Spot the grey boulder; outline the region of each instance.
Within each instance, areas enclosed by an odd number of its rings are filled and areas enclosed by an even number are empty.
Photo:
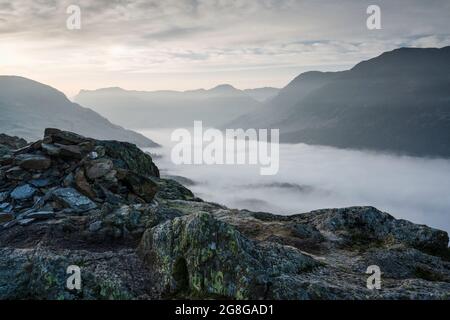
[[[29,199],[33,197],[37,190],[38,189],[36,189],[28,184],[26,184],[15,188],[11,193],[10,197],[16,200],[24,200]]]
[[[17,156],[16,156],[15,160],[18,166],[19,166],[23,169],[28,170],[44,170],[48,169],[51,165],[51,160],[47,157],[42,155],[30,154],[21,154]]]
[[[96,208],[98,206],[94,202],[87,197],[81,194],[73,188],[61,188],[53,191],[52,195],[55,200],[66,208],[70,208],[76,212],[83,212],[91,210]]]

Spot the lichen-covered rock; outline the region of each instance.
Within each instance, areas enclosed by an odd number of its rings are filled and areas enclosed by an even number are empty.
[[[162,292],[168,295],[190,295],[194,297],[224,297],[241,299],[256,298],[264,298],[270,289],[270,285],[276,276],[283,274],[295,274],[310,270],[319,265],[316,261],[293,248],[281,246],[273,243],[259,245],[241,235],[237,230],[205,213],[201,213],[174,219],[149,230],[144,235],[140,244],[139,251],[152,269],[157,270],[159,277],[158,284]]]
[[[138,147],[132,144],[126,142],[110,141],[101,141],[97,143],[103,147],[106,155],[114,160],[115,165],[120,168],[132,171],[140,174],[144,176],[150,176],[159,177],[159,171],[157,167],[153,162],[151,156],[146,153],[142,152]]]
[[[0,248],[0,300],[9,299],[48,299],[53,300],[98,299],[102,300],[119,299],[142,299],[157,298],[157,292],[152,289],[152,281],[149,270],[142,263],[133,250],[127,249],[119,249],[114,252],[109,251],[101,252],[82,250],[66,250],[58,251],[46,249],[22,249]],[[79,266],[82,283],[80,290],[70,290],[67,286],[67,280],[70,275],[66,272],[69,266]]]
[[[353,207],[349,208],[324,210],[316,210],[302,217],[330,238],[344,241],[348,243],[362,242],[371,243],[402,243],[415,248],[428,250],[434,252],[442,251],[447,249],[449,240],[447,233],[424,225],[418,225],[408,221],[394,218],[394,217],[373,207]]]
[[[174,180],[168,179],[164,179],[152,178],[158,185],[158,192],[156,196],[160,198],[171,200],[180,200],[197,201],[201,201],[201,199],[197,198],[191,191],[178,182]]]

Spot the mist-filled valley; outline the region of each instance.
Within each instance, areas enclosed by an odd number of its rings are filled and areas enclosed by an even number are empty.
[[[450,231],[450,199],[447,194],[450,189],[450,160],[412,157],[369,151],[350,150],[302,144],[280,144],[280,155],[279,172],[273,176],[261,176],[258,165],[174,165],[170,158],[171,149],[175,143],[170,140],[172,129],[155,130],[143,129],[140,133],[162,144],[163,148],[145,149],[155,155],[154,159],[160,169],[163,176],[170,176],[187,186],[200,198],[234,208],[276,213],[286,215],[301,213],[317,209],[356,206],[373,206],[398,218]]]

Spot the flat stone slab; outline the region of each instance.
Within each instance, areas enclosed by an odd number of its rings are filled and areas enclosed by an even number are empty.
[[[26,219],[31,218],[38,220],[45,220],[50,219],[55,217],[55,213],[51,211],[40,211],[38,212],[33,212],[26,215]]]
[[[76,190],[72,188],[61,188],[53,191],[53,198],[65,207],[73,210],[76,212],[83,212],[91,210],[97,208],[97,205],[91,200],[87,197],[81,194]]]
[[[86,176],[90,179],[92,180],[103,177],[113,169],[113,162],[109,159],[98,159],[100,160],[95,160],[90,163],[87,165],[86,172]]]
[[[16,156],[15,160],[18,166],[19,165],[22,169],[31,170],[44,170],[48,169],[51,165],[51,161],[49,158],[42,155],[28,154],[23,154]]]
[[[33,197],[33,196],[37,190],[33,187],[28,184],[26,184],[16,188],[12,191],[10,195],[11,197],[12,198],[16,200],[25,200],[30,198]]]
[[[36,220],[32,218],[27,218],[25,219],[19,220],[18,223],[22,226],[26,226],[34,222]]]
[[[12,208],[11,204],[6,202],[5,203],[1,203],[0,206],[0,212],[9,212],[7,213],[11,212]]]
[[[31,176],[31,174],[27,171],[23,169],[18,166],[16,166],[6,171],[6,177],[11,180],[22,181],[28,180]]]
[[[34,186],[35,187],[40,188],[45,187],[51,184],[52,182],[51,183],[50,179],[44,178],[38,178],[40,179],[35,179],[30,181],[30,184]]]

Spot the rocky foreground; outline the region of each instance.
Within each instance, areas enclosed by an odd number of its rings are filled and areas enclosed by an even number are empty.
[[[267,213],[228,209],[218,204],[203,202],[176,181],[159,178],[159,172],[151,157],[132,144],[114,141],[100,141],[53,129],[47,129],[42,140],[29,144],[21,139],[0,135],[0,299],[151,299],[174,298],[299,299],[450,299],[450,254],[447,233],[393,217],[372,207],[359,207],[320,210],[292,216],[280,216]],[[377,264],[382,270],[382,289],[373,291],[366,288],[366,268]],[[82,279],[82,290],[70,290],[66,287],[67,269],[71,265],[80,266]]]

